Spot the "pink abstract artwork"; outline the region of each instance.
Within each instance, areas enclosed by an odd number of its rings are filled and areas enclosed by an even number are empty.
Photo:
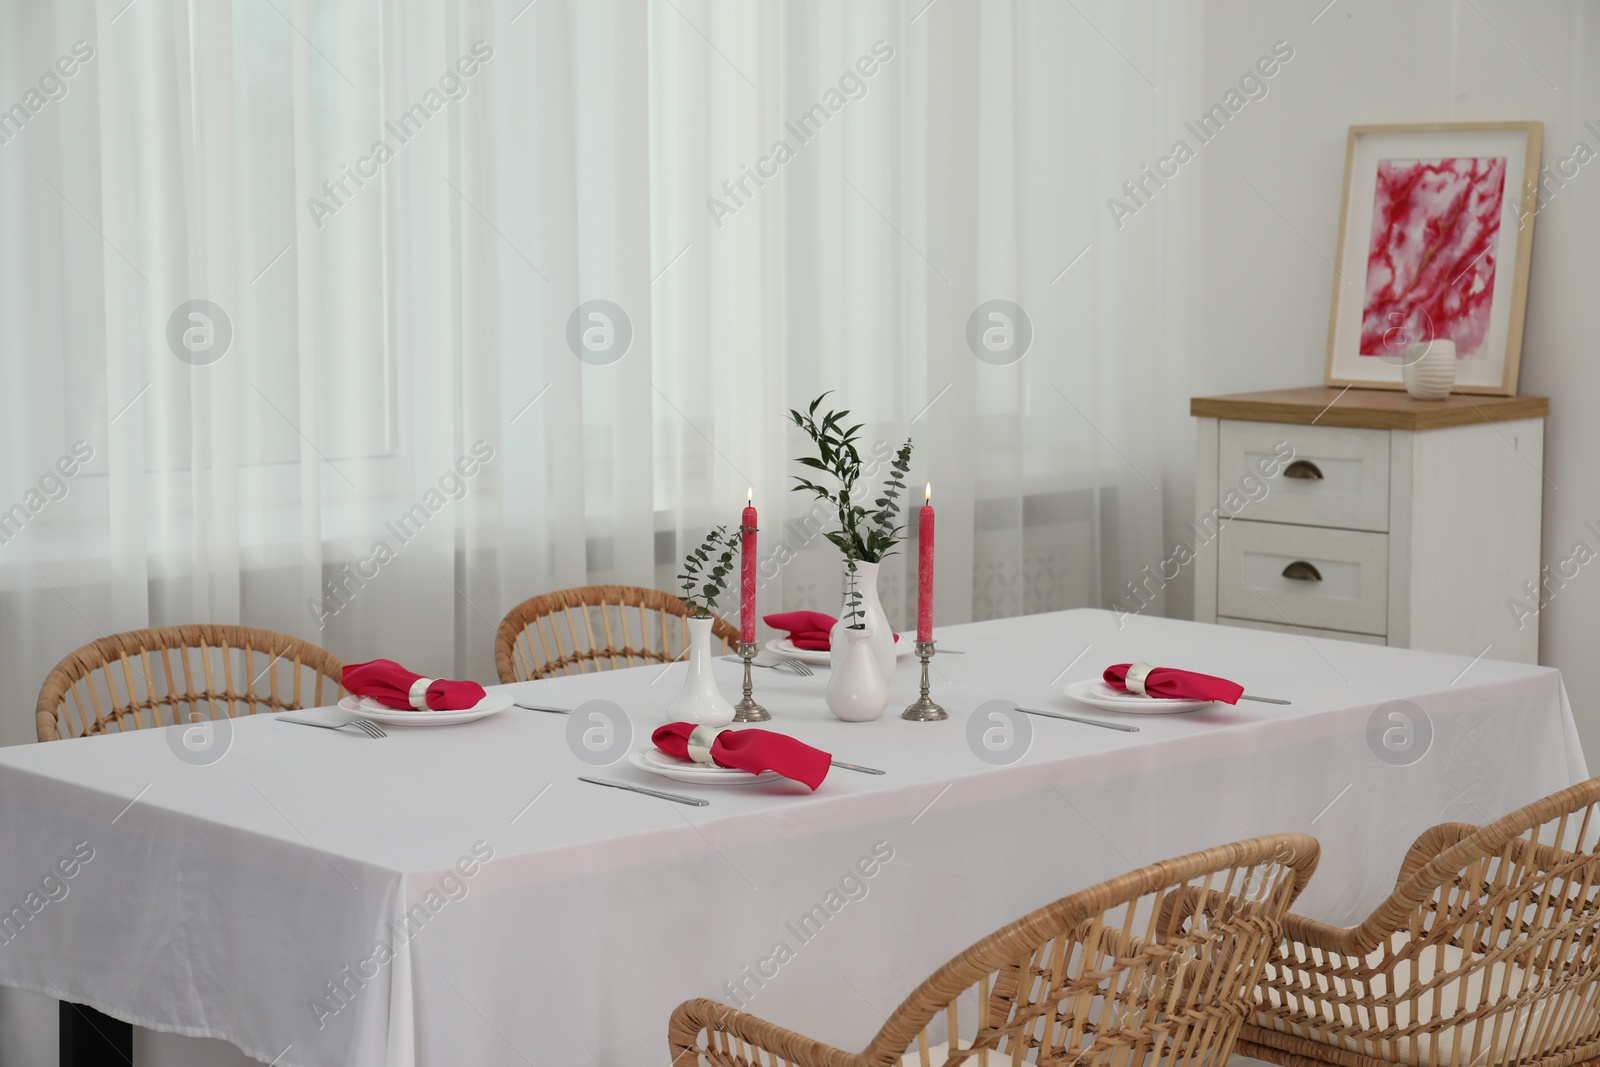
[[[1489,331],[1507,162],[1504,157],[1425,160],[1378,160],[1360,344],[1361,356],[1400,355],[1411,342],[1441,339],[1455,340],[1458,358],[1478,355]]]

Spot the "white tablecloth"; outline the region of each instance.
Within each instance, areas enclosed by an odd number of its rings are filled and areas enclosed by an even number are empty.
[[[886,718],[866,725],[834,721],[821,700],[825,678],[758,671],[758,694],[781,728],[846,760],[887,769],[881,778],[835,769],[815,796],[790,783],[701,791],[650,777],[624,763],[591,769],[568,748],[565,717],[518,710],[454,729],[392,729],[386,741],[280,724],[265,717],[236,721],[227,755],[209,766],[183,762],[160,730],[0,750],[0,909],[24,908],[0,944],[0,982],[83,1002],[150,1028],[224,1038],[282,1067],[664,1063],[667,1013],[687,996],[714,996],[849,1049],[860,1047],[917,981],[968,943],[1031,908],[1131,867],[1227,840],[1273,831],[1308,831],[1324,843],[1322,867],[1298,909],[1329,922],[1352,922],[1384,896],[1414,835],[1440,820],[1486,821],[1587,775],[1564,690],[1554,669],[1163,620],[1085,610],[946,628],[934,693],[952,714],[945,724],[904,723],[897,713],[914,695],[914,663],[901,661]],[[1138,734],[1034,718],[1032,746],[1018,763],[1000,768],[977,759],[966,740],[969,713],[992,698],[1095,715],[1061,695],[1062,685],[1131,658],[1208,671],[1294,705],[1249,704],[1137,721]],[[569,705],[604,697],[628,709],[643,747],[686,669],[676,665],[520,685],[519,700]],[[1434,732],[1426,755],[1409,765],[1379,758],[1368,737],[1375,707],[1398,698],[1416,703]],[[711,797],[698,809],[578,782],[583,772]],[[724,692],[737,695],[738,666],[718,665]]]

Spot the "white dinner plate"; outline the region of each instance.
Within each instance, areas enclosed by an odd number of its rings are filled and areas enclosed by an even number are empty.
[[[1115,689],[1100,679],[1088,679],[1069,683],[1065,688],[1066,696],[1105,711],[1138,714],[1172,714],[1193,711],[1212,703],[1211,701],[1149,697]]]
[[[765,647],[768,651],[783,657],[797,660],[810,665],[830,666],[830,651],[818,651],[797,648],[788,638],[767,640]],[[914,635],[902,634],[895,645],[897,659],[913,654]]]
[[[370,698],[347,695],[340,700],[338,706],[343,709],[387,725],[414,726],[438,726],[470,722],[504,710],[513,705],[513,696],[505,693],[487,694],[474,708],[448,711],[426,710],[403,710],[391,708]]]
[[[769,770],[756,775],[740,770],[676,759],[652,747],[630,753],[629,761],[640,769],[680,782],[704,785],[742,785],[781,778],[777,772]]]

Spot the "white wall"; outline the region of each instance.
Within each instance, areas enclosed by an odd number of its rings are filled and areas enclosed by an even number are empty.
[[[1217,99],[1277,39],[1291,42],[1296,56],[1271,83],[1268,97],[1248,105],[1202,153],[1203,238],[1202,333],[1188,381],[1195,395],[1292,387],[1322,381],[1347,126],[1368,123],[1537,119],[1545,124],[1544,164],[1568,156],[1579,138],[1600,154],[1600,135],[1582,128],[1591,119],[1600,127],[1600,10],[1578,2],[1487,0],[1392,3],[1381,0],[1280,0],[1212,0],[1207,17],[1205,93]],[[1600,516],[1600,483],[1590,471],[1600,458],[1600,366],[1593,335],[1600,308],[1595,289],[1600,276],[1600,160],[1595,160],[1557,191],[1536,219],[1520,392],[1551,399],[1546,445],[1544,513],[1544,563],[1568,556],[1579,539],[1600,552],[1600,539],[1582,527]],[[1542,617],[1541,660],[1562,670],[1591,762],[1600,763],[1600,569],[1586,567],[1551,599]],[[1191,507],[1176,491],[1169,497],[1168,541],[1176,540]],[[1500,603],[1522,591],[1508,588],[1495,594]],[[1175,602],[1192,605],[1192,584]]]

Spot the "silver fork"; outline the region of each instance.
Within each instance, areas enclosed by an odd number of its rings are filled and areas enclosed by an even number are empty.
[[[290,723],[334,730],[338,730],[348,727],[355,727],[366,735],[375,739],[387,737],[387,733],[376,723],[370,720],[362,718],[354,718],[342,723],[334,724],[280,715],[278,720]]]
[[[801,661],[784,658],[775,663],[755,660],[751,661],[752,666],[761,668],[782,670],[787,669],[800,676],[813,676],[814,672],[810,667]],[[725,655],[720,658],[726,661],[736,663],[743,663],[742,657],[735,655]]]

